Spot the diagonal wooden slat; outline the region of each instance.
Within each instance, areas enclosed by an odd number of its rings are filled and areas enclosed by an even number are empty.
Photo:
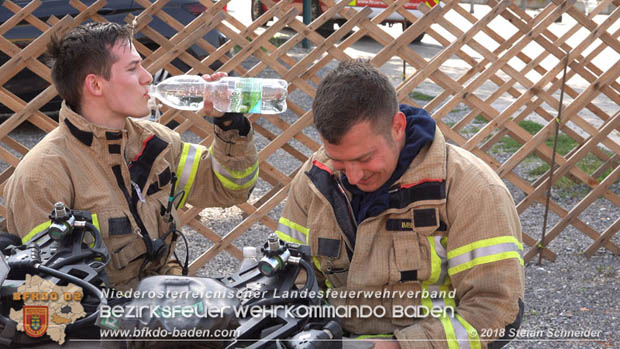
[[[397,87],[398,101],[416,105],[409,93],[430,82],[441,91],[425,105],[449,141],[470,150],[522,193],[516,209],[522,215],[535,205],[544,204],[547,174],[532,179],[521,172],[522,163],[531,157],[550,164],[553,150],[546,144],[552,134],[559,105],[563,60],[569,52],[565,106],[559,131],[577,144],[572,150],[555,158],[554,183],[563,177],[584,185],[591,191],[572,208],[551,200],[549,208],[560,220],[541,243],[544,258],[555,261],[557,254],[546,247],[570,224],[594,241],[584,252],[590,256],[601,247],[620,255],[620,249],[611,239],[618,231],[620,219],[599,231],[578,217],[601,197],[620,210],[620,197],[611,187],[620,176],[619,110],[602,106],[593,99],[602,98],[612,104],[620,105],[620,67],[602,68],[599,63],[600,55],[610,52],[620,55],[619,30],[620,10],[615,9],[601,21],[594,17],[609,4],[620,5],[620,0],[602,0],[587,16],[576,9],[573,1],[554,0],[533,16],[511,1],[488,0],[492,10],[478,19],[456,1],[450,0],[432,8],[419,7],[424,16],[417,18],[402,7],[408,0],[383,0],[386,6],[371,19],[368,10],[349,8],[346,1],[323,0],[330,8],[306,27],[295,10],[289,10],[293,0],[278,1],[264,0],[269,9],[253,23],[246,25],[223,10],[228,1],[199,1],[208,10],[184,26],[163,10],[169,1],[135,0],[144,10],[136,16],[128,15],[125,23],[137,23],[136,31],[153,41],[153,47],[135,42],[149,72],[165,69],[174,74],[184,73],[171,62],[177,59],[189,66],[189,74],[210,73],[212,64],[219,60],[222,64],[220,70],[244,76],[278,76],[289,82],[289,95],[302,94],[312,99],[325,68],[334,61],[351,59],[350,49],[367,35],[384,47],[370,59],[379,68],[398,58],[409,67]],[[44,22],[31,13],[43,3],[35,0],[22,7],[8,0],[1,5],[16,14],[0,27],[0,48],[10,59],[0,67],[0,102],[15,113],[0,125],[0,158],[6,166],[0,174],[0,190],[28,148],[10,133],[27,120],[47,133],[57,124],[39,110],[57,94],[51,82],[49,69],[40,59],[51,36],[89,20],[105,21],[97,12],[106,1],[101,0],[89,6],[78,0],[69,3],[81,13],[74,18],[51,18]],[[238,205],[245,219],[222,238],[203,224],[199,216],[201,209],[188,206],[180,211],[181,222],[213,242],[213,246],[191,264],[193,274],[218,253],[226,250],[235,258],[241,258],[241,251],[231,243],[256,223],[271,231],[278,223],[267,214],[285,199],[288,186],[311,150],[315,151],[321,145],[303,132],[312,125],[312,112],[309,107],[289,97],[287,115],[249,115],[256,134],[264,144],[259,150],[260,176],[266,188],[253,202]],[[177,122],[178,133],[190,132],[200,137],[200,144],[209,145],[213,138],[213,126],[199,114],[162,107],[161,123]],[[23,100],[2,86],[27,68],[50,86],[30,101]],[[23,20],[44,33],[23,50],[2,36]],[[424,57],[410,44],[422,32],[442,46],[436,53]],[[395,12],[402,15],[411,25],[399,35],[389,34],[380,24]],[[517,151],[499,160],[492,152],[507,136],[521,145]],[[285,171],[269,161],[278,150],[285,151],[296,164]],[[319,34],[319,28],[338,15],[345,20],[327,39]],[[218,29],[228,40],[216,48],[202,37],[211,29]],[[560,34],[552,32],[554,20],[561,15],[570,17],[576,21]],[[161,20],[177,32],[171,38],[164,37],[150,25],[154,19]],[[448,74],[442,68],[452,59],[460,59],[467,68],[457,74]],[[532,135],[521,126],[521,122],[534,119],[543,123],[540,131]],[[595,171],[586,171],[579,166],[588,155],[601,160]],[[452,124],[442,121],[461,105],[468,110]],[[283,43],[277,44],[271,40],[287,27],[295,32]],[[509,35],[492,25],[497,18],[514,30]],[[194,45],[209,53],[206,57],[195,57],[187,51]],[[523,241],[530,246],[540,245],[538,239],[524,232]],[[299,45],[305,38],[314,46],[300,54]],[[579,77],[589,85],[577,88],[569,82]],[[454,25],[453,16],[460,16],[468,25]],[[526,260],[539,252],[536,246],[526,253]],[[585,31],[584,39],[574,43],[573,36]],[[539,50],[527,51],[538,44]],[[269,28],[260,28],[269,21]],[[473,124],[478,129],[470,133]],[[0,206],[0,216],[6,209]]]

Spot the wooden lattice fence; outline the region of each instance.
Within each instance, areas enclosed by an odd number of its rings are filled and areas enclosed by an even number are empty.
[[[620,9],[605,17],[595,17],[603,7],[620,4],[618,0],[604,0],[586,16],[574,7],[574,1],[554,1],[536,14],[525,11],[510,1],[489,0],[490,11],[478,19],[456,1],[443,1],[440,6],[419,8],[425,15],[418,19],[402,7],[406,0],[384,0],[387,7],[377,17],[369,18],[370,9],[357,10],[346,7],[347,1],[326,0],[332,7],[306,27],[289,0],[274,3],[262,0],[271,8],[248,27],[223,10],[228,1],[199,1],[207,10],[185,26],[161,10],[167,1],[136,0],[144,9],[138,16],[128,15],[124,21],[134,23],[136,33],[150,39],[154,45],[136,41],[137,50],[145,57],[144,65],[152,73],[165,69],[173,75],[211,73],[214,62],[222,63],[218,70],[245,76],[280,77],[289,81],[289,94],[311,99],[322,74],[337,61],[353,58],[351,51],[355,44],[370,37],[383,47],[370,59],[376,67],[405,63],[406,68],[397,87],[400,102],[421,106],[420,91],[438,91],[424,106],[432,115],[447,138],[483,159],[514,189],[518,212],[540,208],[545,202],[553,151],[551,141],[556,125],[572,147],[556,156],[552,181],[557,187],[569,180],[585,190],[572,207],[565,207],[552,198],[548,204],[557,221],[548,231],[543,241],[524,233],[524,241],[530,248],[524,256],[528,261],[570,225],[594,241],[583,249],[589,256],[602,246],[617,255],[620,249],[611,239],[620,227],[620,219],[616,214],[607,224],[594,226],[580,219],[580,214],[603,199],[619,210],[620,98],[620,41]],[[0,49],[9,59],[0,68],[0,102],[13,112],[0,125],[1,189],[28,148],[12,134],[26,120],[46,134],[58,124],[40,109],[56,96],[48,68],[43,62],[42,55],[51,37],[89,20],[106,20],[96,12],[107,4],[100,0],[88,6],[78,0],[68,2],[80,12],[75,17],[49,18],[44,22],[31,14],[43,2],[35,0],[22,7],[8,0],[1,5],[16,14],[0,26]],[[242,221],[224,234],[219,234],[205,224],[199,208],[186,207],[181,216],[182,223],[194,229],[213,242],[213,246],[192,262],[192,274],[223,250],[240,259],[243,253],[231,243],[257,223],[275,230],[276,219],[268,214],[286,198],[288,185],[300,166],[319,145],[312,135],[312,117],[310,108],[289,98],[288,112],[282,115],[250,115],[260,144],[260,188],[249,202],[238,206],[244,213]],[[203,145],[212,141],[212,126],[195,113],[165,109],[160,122],[168,124],[174,120],[178,133],[195,135]],[[24,101],[4,85],[25,69],[40,77],[48,86],[32,100]],[[41,35],[24,47],[18,47],[3,35],[23,20],[41,30]],[[395,38],[380,24],[395,10],[413,24]],[[425,58],[411,43],[423,33],[433,40],[435,51]],[[326,39],[317,30],[337,14],[348,20]],[[228,39],[219,48],[212,45],[202,37],[215,27]],[[165,37],[149,25],[155,17],[177,31],[172,37]],[[565,94],[561,119],[557,119],[563,70],[566,63],[567,67]],[[450,60],[458,60],[468,68],[455,74],[447,72]],[[186,50],[196,44],[209,54],[204,58],[197,58]],[[549,29],[561,15],[567,24],[561,34]],[[272,160],[282,156],[290,158],[293,165],[285,169]],[[540,172],[535,175],[522,169],[537,163]],[[556,253],[545,247],[543,257],[554,261]],[[504,151],[507,143],[516,146],[514,153]],[[303,38],[311,44],[309,49],[300,48]],[[179,68],[179,60],[190,67],[186,72]],[[527,125],[538,124],[534,133]],[[277,34],[287,26],[286,35]],[[0,215],[5,215],[5,207],[0,207]],[[457,16],[462,24],[454,25]]]

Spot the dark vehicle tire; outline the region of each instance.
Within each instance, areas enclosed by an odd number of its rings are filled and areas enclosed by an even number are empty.
[[[424,31],[422,34],[421,34],[413,40],[413,43],[420,43],[424,37],[425,35]]]
[[[251,5],[251,17],[252,21],[256,21],[263,13],[264,15],[265,10],[262,3],[258,0],[252,0]]]
[[[412,41],[412,43],[420,43],[423,38],[424,38],[425,34],[424,32],[421,34]],[[405,31],[411,24],[412,23],[408,21],[404,21],[406,22],[403,25],[403,31]]]
[[[317,29],[317,33],[326,38],[330,36],[334,31],[334,21],[328,21],[319,28]],[[313,0],[311,6],[311,21],[313,21],[321,15],[322,13],[318,0]],[[302,15],[303,17],[303,12]]]

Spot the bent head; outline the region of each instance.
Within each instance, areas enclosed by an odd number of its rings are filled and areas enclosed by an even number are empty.
[[[59,94],[73,110],[83,114],[84,99],[93,97],[103,100],[101,113],[106,114],[140,117],[148,114],[149,110],[147,104],[146,94],[152,81],[152,75],[141,66],[142,59],[131,42],[131,32],[127,26],[114,23],[89,23],[73,29],[61,38],[53,38],[48,47],[48,51],[52,59],[52,78]]]
[[[395,90],[388,78],[365,60],[343,61],[336,69],[328,73],[319,85],[313,105],[314,123],[321,136],[327,154],[331,159],[335,168],[345,173],[350,183],[367,192],[376,190],[386,183],[396,168],[400,151],[404,146],[406,123],[405,115],[398,110],[398,104]]]

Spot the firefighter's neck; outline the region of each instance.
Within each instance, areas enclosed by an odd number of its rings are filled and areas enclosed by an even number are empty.
[[[107,107],[101,98],[84,98],[82,104],[77,112],[85,119],[91,123],[100,127],[110,129],[121,129],[125,128],[126,116],[114,112]]]
[[[108,95],[111,88],[108,80],[103,76],[91,73],[86,76],[82,88],[81,102],[79,106],[77,112],[88,121],[100,127],[111,129],[121,129],[125,127],[126,115],[119,114],[119,106],[125,105],[116,101],[111,101]]]

